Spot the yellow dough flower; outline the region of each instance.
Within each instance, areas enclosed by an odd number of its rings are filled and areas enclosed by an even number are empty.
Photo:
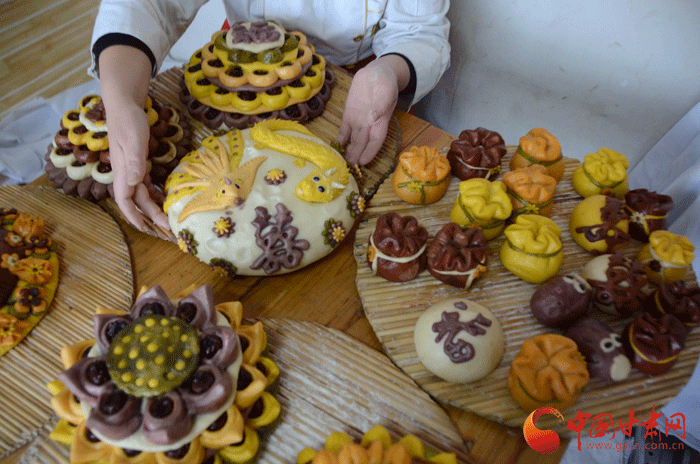
[[[649,235],[649,242],[639,251],[638,258],[643,265],[648,278],[653,282],[659,285],[684,279],[687,272],[694,258],[694,246],[687,237],[662,230],[656,230]]]
[[[450,221],[459,224],[463,229],[475,225],[481,227],[484,237],[488,240],[495,238],[502,232],[505,226],[505,220],[512,214],[512,204],[504,183],[500,181],[491,181],[481,178],[472,178],[459,183],[459,195],[456,200],[450,216]]]
[[[626,171],[629,166],[629,162],[625,156],[613,150],[606,148],[600,148],[597,152],[586,155],[582,165],[575,170],[572,176],[572,183],[576,191],[585,198],[608,191],[612,191],[616,198],[622,199],[629,190],[629,186]]]
[[[533,283],[542,283],[557,274],[563,260],[562,244],[560,239],[561,230],[552,220],[543,216],[530,214],[522,214],[517,217],[514,223],[507,227],[504,232],[506,239],[501,248],[500,253],[501,263],[511,272],[524,280]]]

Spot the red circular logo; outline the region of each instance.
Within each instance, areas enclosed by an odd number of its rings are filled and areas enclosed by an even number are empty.
[[[551,430],[540,430],[535,425],[538,418],[545,414],[552,414],[564,421],[562,414],[557,409],[550,407],[542,407],[532,412],[527,418],[524,424],[523,429],[524,436],[527,443],[533,450],[544,454],[548,454],[556,451],[560,443],[560,439],[557,433]]]

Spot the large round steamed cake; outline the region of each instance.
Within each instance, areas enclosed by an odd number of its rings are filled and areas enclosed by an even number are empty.
[[[289,272],[305,266],[327,255],[344,239],[364,209],[364,201],[344,159],[326,143],[314,136],[300,124],[288,121],[274,120],[257,124],[252,129],[236,130],[219,137],[210,137],[204,140],[200,149],[186,156],[167,181],[165,209],[181,250],[197,256],[200,260],[222,269],[229,275],[266,275]],[[233,196],[220,194],[220,189],[236,190]],[[205,166],[224,166],[212,170]],[[260,139],[267,136],[264,147]],[[270,148],[278,143],[279,150]]]

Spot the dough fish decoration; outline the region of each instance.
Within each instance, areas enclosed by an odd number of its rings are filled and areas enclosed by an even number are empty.
[[[182,222],[190,215],[198,212],[218,210],[233,206],[238,206],[245,201],[253,186],[258,168],[267,158],[263,156],[257,157],[234,169],[229,158],[229,154],[223,144],[219,144],[219,154],[205,146],[197,162],[193,162],[183,165],[181,169],[196,179],[171,186],[174,194],[186,187],[204,188],[185,205],[178,217],[178,222]]]
[[[295,188],[295,193],[301,200],[311,203],[327,203],[338,197],[348,185],[350,174],[349,169],[344,159],[332,148],[302,137],[278,133],[282,130],[294,131],[305,135],[314,136],[309,130],[297,122],[276,119],[258,122],[250,131],[251,138],[263,148],[268,148],[312,163],[317,167],[303,179]]]

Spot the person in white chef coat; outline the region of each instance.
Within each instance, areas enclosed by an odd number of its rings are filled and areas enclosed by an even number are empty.
[[[341,66],[352,65],[374,56],[378,57],[357,71],[353,79],[336,142],[345,147],[345,157],[350,163],[367,164],[377,153],[385,139],[391,114],[397,105],[404,110],[422,98],[434,87],[449,65],[450,49],[448,38],[450,24],[446,17],[450,0],[283,0],[223,0],[228,22],[264,20],[276,20],[288,30],[298,30],[306,34],[318,53],[331,63]],[[126,218],[137,228],[142,229],[143,219],[139,210],[159,226],[169,229],[168,219],[158,204],[161,194],[153,188],[146,173],[146,154],[148,127],[143,109],[150,79],[155,76],[169,50],[183,33],[206,0],[102,0],[93,31],[91,75],[98,77],[108,119],[111,163],[113,167],[115,200]],[[202,44],[210,38],[202,37]]]

